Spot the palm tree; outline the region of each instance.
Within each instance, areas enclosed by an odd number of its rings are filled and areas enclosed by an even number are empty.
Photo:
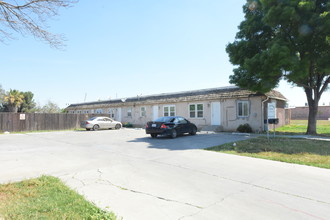
[[[20,91],[16,90],[10,90],[4,97],[4,101],[10,113],[11,112],[17,113],[19,107],[20,107],[24,100],[24,96]]]

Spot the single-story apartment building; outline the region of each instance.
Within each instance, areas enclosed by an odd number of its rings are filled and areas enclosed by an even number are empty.
[[[123,123],[130,123],[136,126],[144,127],[147,121],[151,121],[163,116],[171,116],[178,115],[186,118],[201,128],[209,126],[217,126],[217,131],[235,131],[239,125],[248,123],[255,133],[268,129],[263,120],[267,119],[268,103],[274,103],[276,117],[280,122],[275,126],[281,126],[285,124],[285,107],[287,99],[279,92],[274,90],[264,94],[251,91],[234,86],[226,87],[214,88],[190,91],[143,96],[103,101],[89,102],[69,105],[66,109],[68,113],[89,114],[109,114],[110,117]]]

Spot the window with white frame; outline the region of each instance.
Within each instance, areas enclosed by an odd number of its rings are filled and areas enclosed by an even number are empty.
[[[103,112],[103,110],[101,109],[96,109],[96,114],[102,114]]]
[[[127,108],[127,117],[132,117],[132,108]]]
[[[237,103],[238,117],[248,117],[249,115],[249,101],[238,101]]]
[[[114,118],[115,116],[115,109],[110,108],[109,110],[109,114],[110,118]]]
[[[203,104],[190,104],[189,107],[189,114],[190,118],[203,118],[204,112],[204,108]]]
[[[164,106],[163,111],[164,109],[163,116],[174,116],[176,115],[175,110],[175,105],[167,105],[169,106]]]
[[[146,115],[146,107],[144,106],[140,108],[140,115],[141,117],[145,117]]]

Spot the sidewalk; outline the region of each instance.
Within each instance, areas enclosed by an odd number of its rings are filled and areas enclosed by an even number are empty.
[[[308,139],[315,140],[319,140],[330,141],[330,137],[324,136],[312,135],[296,134],[298,135],[290,134],[286,134],[288,135],[282,134],[276,134],[275,132],[275,137],[279,137],[294,138]],[[239,135],[251,137],[255,137],[262,136],[267,137],[267,134],[263,134],[247,133],[232,132],[231,134],[234,135]],[[274,138],[274,133],[272,132],[269,133],[269,138]],[[219,132],[222,133],[224,132]]]
[[[281,137],[294,138],[308,139],[315,140],[319,140],[330,141],[330,137],[321,136],[313,135],[305,135],[301,134],[295,135],[289,134],[291,135],[275,134],[275,137]],[[269,133],[269,137],[272,138],[274,137],[273,134],[274,133]],[[262,134],[259,136],[267,136],[267,134]]]

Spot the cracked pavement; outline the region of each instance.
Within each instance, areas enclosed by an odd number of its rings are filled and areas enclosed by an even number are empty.
[[[127,129],[120,130],[61,132],[20,134],[0,135],[0,183],[6,183],[39,176],[44,174],[59,177],[69,186],[100,207],[113,212],[124,219],[171,219],[175,220],[240,219],[330,219],[330,170],[225,154],[200,150],[202,148],[249,138],[242,136],[223,133],[219,134],[199,134],[195,136],[185,136],[174,139],[162,138],[153,139],[146,135],[143,130]]]

